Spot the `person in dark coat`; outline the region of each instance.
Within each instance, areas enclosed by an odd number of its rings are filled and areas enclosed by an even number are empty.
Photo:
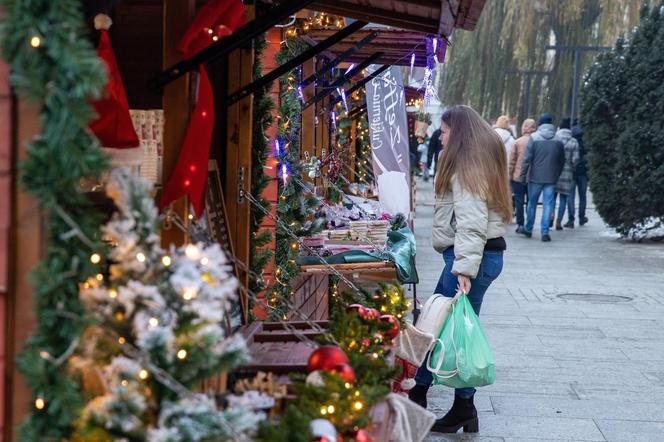
[[[539,119],[537,131],[530,136],[521,167],[520,181],[523,185],[527,181],[528,194],[527,221],[522,233],[527,237],[531,238],[536,215],[536,210],[539,197],[543,194],[543,211],[541,223],[541,239],[545,242],[551,241],[549,230],[550,226],[549,222],[555,203],[555,188],[563,168],[565,161],[564,145],[556,136],[556,130],[552,118],[548,113],[543,113]]]
[[[432,164],[433,166],[433,172],[435,176],[436,170],[436,166],[438,159],[439,154],[441,150],[441,145],[440,138],[441,132],[440,128],[434,131],[430,138],[427,155],[427,160],[426,165],[427,169],[431,169]]]
[[[573,182],[567,202],[568,206],[568,222],[564,227],[570,228],[574,226],[575,218],[575,195],[577,188],[579,195],[579,204],[578,211],[579,225],[583,226],[589,221],[585,214],[587,201],[586,195],[588,184],[588,176],[586,155],[586,151],[583,140],[583,130],[576,124],[572,129],[572,136],[577,140],[579,148],[579,160],[575,169]]]
[[[574,173],[579,160],[579,148],[577,140],[574,138],[570,126],[571,121],[570,118],[563,118],[556,134],[557,138],[563,143],[565,151],[565,164],[556,186],[556,192],[559,198],[559,208],[556,220],[556,230],[563,230],[562,223],[569,196],[573,189]],[[569,228],[573,228],[573,222],[571,226],[567,223],[564,227]]]

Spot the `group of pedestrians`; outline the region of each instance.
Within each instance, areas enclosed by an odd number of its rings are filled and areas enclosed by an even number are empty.
[[[570,118],[563,118],[557,130],[550,115],[545,113],[540,116],[536,126],[534,119],[526,119],[521,126],[521,137],[514,139],[511,134],[507,117],[501,115],[496,122],[496,130],[507,150],[509,174],[511,180],[517,227],[517,232],[531,239],[535,221],[538,202],[542,198],[543,210],[540,226],[541,240],[545,242],[551,241],[550,229],[555,224],[555,230],[575,227],[575,194],[578,187],[579,199],[579,226],[588,222],[585,212],[588,179],[582,130],[578,125],[572,126]],[[566,210],[568,214],[567,222],[562,224]],[[558,212],[555,216],[556,199],[558,203]],[[525,218],[524,209],[526,196],[527,200]]]

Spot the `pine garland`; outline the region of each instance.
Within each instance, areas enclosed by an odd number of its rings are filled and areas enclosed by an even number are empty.
[[[296,83],[301,80],[299,70],[294,70],[280,77],[280,103],[278,111],[278,134],[279,150],[275,154],[278,164],[278,192],[277,215],[289,228],[299,236],[305,236],[319,229],[321,225],[311,220],[314,209],[318,204],[317,199],[308,193],[303,186],[303,170],[300,153],[301,104],[296,94]],[[299,253],[299,246],[287,233],[277,226],[275,280],[268,301],[273,308],[270,312],[271,319],[286,319],[289,312],[287,301],[294,293],[290,283],[300,270],[296,260]],[[298,37],[292,37],[285,40],[276,56],[277,63],[282,64],[307,49],[308,45]]]
[[[21,166],[21,182],[24,189],[38,198],[45,219],[48,244],[42,260],[30,275],[36,306],[37,325],[18,359],[18,366],[33,394],[35,408],[20,430],[21,441],[47,440],[58,441],[68,439],[82,402],[79,384],[72,376],[66,355],[76,344],[83,325],[81,317],[83,310],[78,297],[78,283],[99,272],[100,265],[92,262],[91,253],[98,253],[104,257],[104,248],[99,239],[98,229],[103,217],[79,189],[79,181],[85,177],[98,178],[107,165],[97,141],[87,127],[92,115],[89,100],[98,96],[105,82],[105,73],[90,42],[86,38],[80,0],[35,0],[29,1],[3,0],[1,4],[5,12],[1,33],[4,58],[11,65],[13,86],[21,97],[40,104],[41,134],[28,145],[28,156]]]
[[[271,177],[264,173],[264,167],[271,150],[265,132],[273,123],[272,112],[274,103],[269,93],[271,85],[266,85],[255,92],[253,99],[252,161],[252,171],[251,192],[265,209],[269,211],[270,203],[262,196],[265,189],[271,181]],[[273,256],[273,252],[266,246],[272,241],[273,236],[270,230],[260,228],[264,218],[263,211],[253,205],[251,209],[250,228],[251,234],[250,243],[251,269],[255,275],[262,275],[266,266]],[[262,56],[267,44],[265,35],[261,35],[254,42],[255,53],[254,64],[254,79],[261,78],[263,69]],[[257,293],[265,288],[262,279],[251,277],[249,289]]]

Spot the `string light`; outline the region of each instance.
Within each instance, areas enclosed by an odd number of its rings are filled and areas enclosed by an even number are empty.
[[[99,281],[103,281],[104,278],[102,274],[100,273],[96,275],[96,280]]]
[[[138,376],[140,380],[145,380],[147,379],[149,374],[147,370],[143,369],[142,368],[139,372]]]
[[[120,337],[118,338],[118,342],[120,345],[124,345],[126,343],[126,339],[124,337]]]
[[[127,387],[129,383],[128,382],[126,379],[124,379],[121,381],[121,385],[125,387]]]
[[[30,41],[30,45],[34,48],[37,48],[41,46],[41,39],[40,37],[35,35],[36,36],[31,37]]]
[[[34,404],[36,409],[41,410],[43,410],[44,409],[46,404],[44,399],[40,397],[36,398],[36,399]]]
[[[180,349],[177,353],[176,355],[178,359],[183,360],[187,357],[187,351],[184,349]]]
[[[185,289],[182,296],[183,298],[184,299],[188,301],[196,297],[197,293],[197,288],[195,287],[187,287],[189,288],[185,288]]]
[[[199,251],[198,247],[192,244],[188,244],[185,249],[185,255],[190,259],[194,260],[198,259],[199,255]]]
[[[284,186],[288,185],[287,184],[288,176],[287,168],[286,164],[282,164],[281,168],[282,170],[282,177]]]
[[[167,267],[171,265],[172,261],[170,257],[171,256],[166,255],[162,257],[161,261],[163,265]]]
[[[159,320],[155,317],[151,317],[148,322],[149,322],[149,325],[154,328],[155,326],[156,328],[159,324]]]
[[[142,263],[146,261],[146,256],[141,252],[140,252],[136,254],[136,260]]]
[[[356,411],[360,411],[363,407],[363,403],[360,401],[356,401],[353,403],[353,407]]]
[[[116,298],[118,294],[117,290],[112,288],[108,290],[108,296],[111,298]]]
[[[327,411],[329,414],[333,414],[335,410],[335,407],[332,405],[328,405],[327,407]]]
[[[208,258],[207,257],[203,257],[200,261],[201,265],[206,266],[209,262]]]
[[[39,354],[42,359],[46,359],[50,358],[50,354],[46,351],[40,351],[40,353]]]
[[[90,262],[93,264],[97,264],[101,262],[101,256],[97,253],[92,253],[94,254],[90,255]]]

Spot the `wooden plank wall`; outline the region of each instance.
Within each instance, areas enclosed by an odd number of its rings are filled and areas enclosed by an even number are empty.
[[[22,421],[30,409],[31,394],[18,370],[14,361],[29,336],[36,321],[34,314],[34,301],[32,295],[32,288],[27,279],[28,274],[41,258],[45,241],[41,212],[35,198],[21,191],[18,185],[18,174],[12,174],[12,195],[11,226],[9,256],[9,288],[6,315],[6,354],[4,426],[4,441],[14,440],[15,426]],[[14,171],[18,163],[26,157],[27,151],[26,144],[40,132],[38,108],[20,100],[15,106],[13,112],[4,116],[13,115],[13,140],[12,144],[14,163]]]
[[[251,205],[246,198],[239,199],[239,188],[250,190],[252,160],[251,156],[252,142],[252,110],[253,94],[228,107],[227,112],[226,164],[225,193],[228,215],[229,229],[236,257],[243,263],[250,264],[249,247],[249,221]],[[232,52],[228,59],[228,90],[230,94],[253,80],[253,47],[249,46]],[[248,273],[239,268],[239,275],[240,283],[246,287],[248,283]],[[247,20],[252,20],[254,16],[254,6],[247,6]],[[247,301],[245,296],[243,302],[245,316],[247,312]]]
[[[301,132],[301,156],[304,160],[305,156],[304,153],[308,152],[310,157],[312,156],[316,156],[315,135],[315,106],[310,106],[302,111]],[[315,60],[313,57],[302,64],[302,79],[307,78],[315,72]],[[303,90],[304,100],[305,102],[313,96],[315,87],[311,84]],[[308,176],[305,175],[305,179],[308,181]]]
[[[6,338],[9,332],[5,329],[6,323],[6,313],[8,290],[8,261],[10,249],[11,217],[11,202],[13,201],[12,186],[13,175],[12,170],[12,100],[9,82],[9,67],[0,60],[0,195],[4,196],[0,201],[0,324],[3,324],[0,328],[0,379],[5,379],[6,367]],[[2,433],[4,421],[6,388],[4,382],[0,382],[0,435]]]
[[[191,109],[191,74],[187,74],[166,86],[163,97],[164,121],[164,144],[163,177],[167,180],[174,170],[188,126]],[[195,0],[164,0],[163,19],[163,68],[168,67],[181,60],[182,56],[177,47],[195,13]],[[162,229],[162,246],[166,248],[171,244],[180,245],[185,242],[185,234],[173,226],[169,229]],[[173,203],[173,210],[185,220],[187,211],[185,199],[181,199]]]

